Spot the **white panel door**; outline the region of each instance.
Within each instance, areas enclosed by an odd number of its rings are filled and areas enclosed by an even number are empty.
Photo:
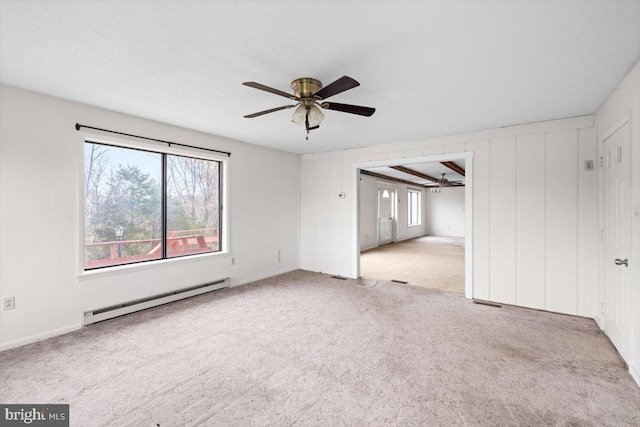
[[[628,258],[630,254],[631,221],[630,202],[630,173],[629,124],[628,122],[606,139],[603,144],[603,188],[604,262],[604,327],[605,331],[624,359],[628,361],[630,331],[629,318],[631,272],[628,266]]]
[[[379,216],[378,214],[379,228],[379,237],[378,241],[379,245],[387,244],[393,242],[393,201],[392,190],[381,186],[378,190],[378,207]]]

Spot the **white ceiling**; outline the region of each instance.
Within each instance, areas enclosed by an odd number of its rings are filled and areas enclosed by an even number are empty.
[[[235,139],[297,153],[318,152],[372,145],[594,113],[640,58],[640,1],[502,2],[161,2],[1,1],[0,6],[0,79],[3,83]],[[256,81],[288,92],[290,81],[300,76],[316,77],[326,84],[346,74],[361,82],[361,86],[333,97],[331,101],[377,107],[371,119],[328,110],[322,126],[305,141],[303,127],[290,123],[291,109],[248,120],[242,115],[287,104],[287,99],[240,85],[245,81]]]

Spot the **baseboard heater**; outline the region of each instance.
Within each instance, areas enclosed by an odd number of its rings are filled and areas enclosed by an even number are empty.
[[[84,325],[88,325],[116,317],[147,309],[153,307],[166,304],[191,297],[218,290],[229,287],[230,278],[227,278],[205,284],[157,295],[152,297],[137,300],[122,304],[87,312],[84,313]]]

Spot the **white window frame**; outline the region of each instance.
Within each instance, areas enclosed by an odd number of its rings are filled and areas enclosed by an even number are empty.
[[[232,255],[230,247],[229,208],[228,184],[230,157],[186,147],[170,146],[165,146],[132,138],[106,136],[100,133],[80,131],[78,149],[78,213],[77,228],[78,232],[77,257],[77,276],[79,280],[83,280],[149,269],[153,269],[158,267],[202,261],[214,258],[224,258]],[[221,238],[219,251],[178,257],[147,261],[139,263],[127,264],[89,270],[85,270],[84,257],[84,246],[85,242],[84,227],[84,203],[84,166],[85,156],[84,151],[86,142],[110,145],[115,147],[136,149],[154,152],[184,156],[220,162],[222,167],[220,191],[222,193],[220,222],[223,232]]]
[[[407,223],[408,227],[422,226],[422,190],[409,188],[407,190]],[[416,194],[418,207],[417,212],[417,222],[412,222],[412,213],[413,209],[412,194]]]

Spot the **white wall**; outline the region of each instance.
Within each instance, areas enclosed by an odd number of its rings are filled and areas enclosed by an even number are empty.
[[[425,218],[426,234],[437,236],[446,236],[465,237],[465,187],[445,187],[438,193],[432,193],[427,190],[423,193],[424,200],[423,204],[423,208],[425,212]]]
[[[357,251],[353,236],[352,200],[353,164],[395,159],[403,160],[416,157],[473,151],[472,167],[473,227],[473,293],[476,298],[591,317],[595,315],[595,277],[596,237],[595,216],[595,171],[583,171],[583,160],[596,158],[595,132],[592,116],[573,118],[365,148],[301,156],[301,193],[300,266],[305,269],[353,277],[356,269],[353,254]],[[339,192],[347,193],[347,199],[338,199]]]
[[[396,241],[401,241],[410,239],[425,235],[426,234],[425,217],[425,212],[422,208],[421,214],[420,225],[408,226],[408,189],[419,190],[421,189],[419,187],[407,185],[401,183],[397,183],[398,205],[398,231]],[[421,202],[424,206],[424,195],[427,190],[423,189],[421,190],[422,197]]]
[[[171,126],[2,85],[0,89],[0,298],[16,296],[16,310],[0,311],[0,347],[6,348],[78,328],[81,324],[83,312],[227,277],[236,285],[298,268],[299,156]],[[230,249],[236,265],[231,266],[231,255],[185,258],[162,263],[151,268],[146,263],[126,268],[120,273],[79,280],[79,254],[81,237],[82,171],[83,135],[74,128],[76,122],[104,128],[232,152],[228,165],[228,204]],[[277,261],[277,249],[282,251],[282,262]]]
[[[377,217],[378,203],[377,198],[378,180],[373,177],[361,174],[360,179],[360,196],[359,200],[360,206],[360,239],[361,245],[360,250],[362,251],[373,248],[378,247],[377,228]]]
[[[421,225],[412,226],[408,226],[408,207],[407,194],[408,188],[419,189],[417,186],[409,186],[405,184],[377,178],[362,174],[360,178],[360,233],[361,251],[373,248],[378,246],[377,230],[378,204],[378,183],[383,183],[396,189],[397,199],[397,210],[396,221],[393,226],[396,229],[394,241],[397,242],[421,236],[425,234],[424,209],[422,215]],[[423,205],[424,203],[424,190],[423,192]]]
[[[598,154],[600,155],[603,135],[626,114],[630,114],[631,144],[631,207],[636,212],[640,212],[640,61],[600,109],[596,115],[596,123],[598,139]],[[632,226],[631,253],[629,257],[629,266],[631,270],[630,321],[630,355],[627,361],[631,373],[640,386],[640,215],[632,213]],[[600,246],[598,263],[599,269],[598,276],[597,299],[598,305],[604,301],[602,274],[602,266],[603,260]],[[598,177],[598,187],[601,188],[601,173]],[[598,227],[601,223],[602,217],[599,213]],[[595,319],[602,325],[600,315]],[[599,199],[602,194],[598,192]]]

